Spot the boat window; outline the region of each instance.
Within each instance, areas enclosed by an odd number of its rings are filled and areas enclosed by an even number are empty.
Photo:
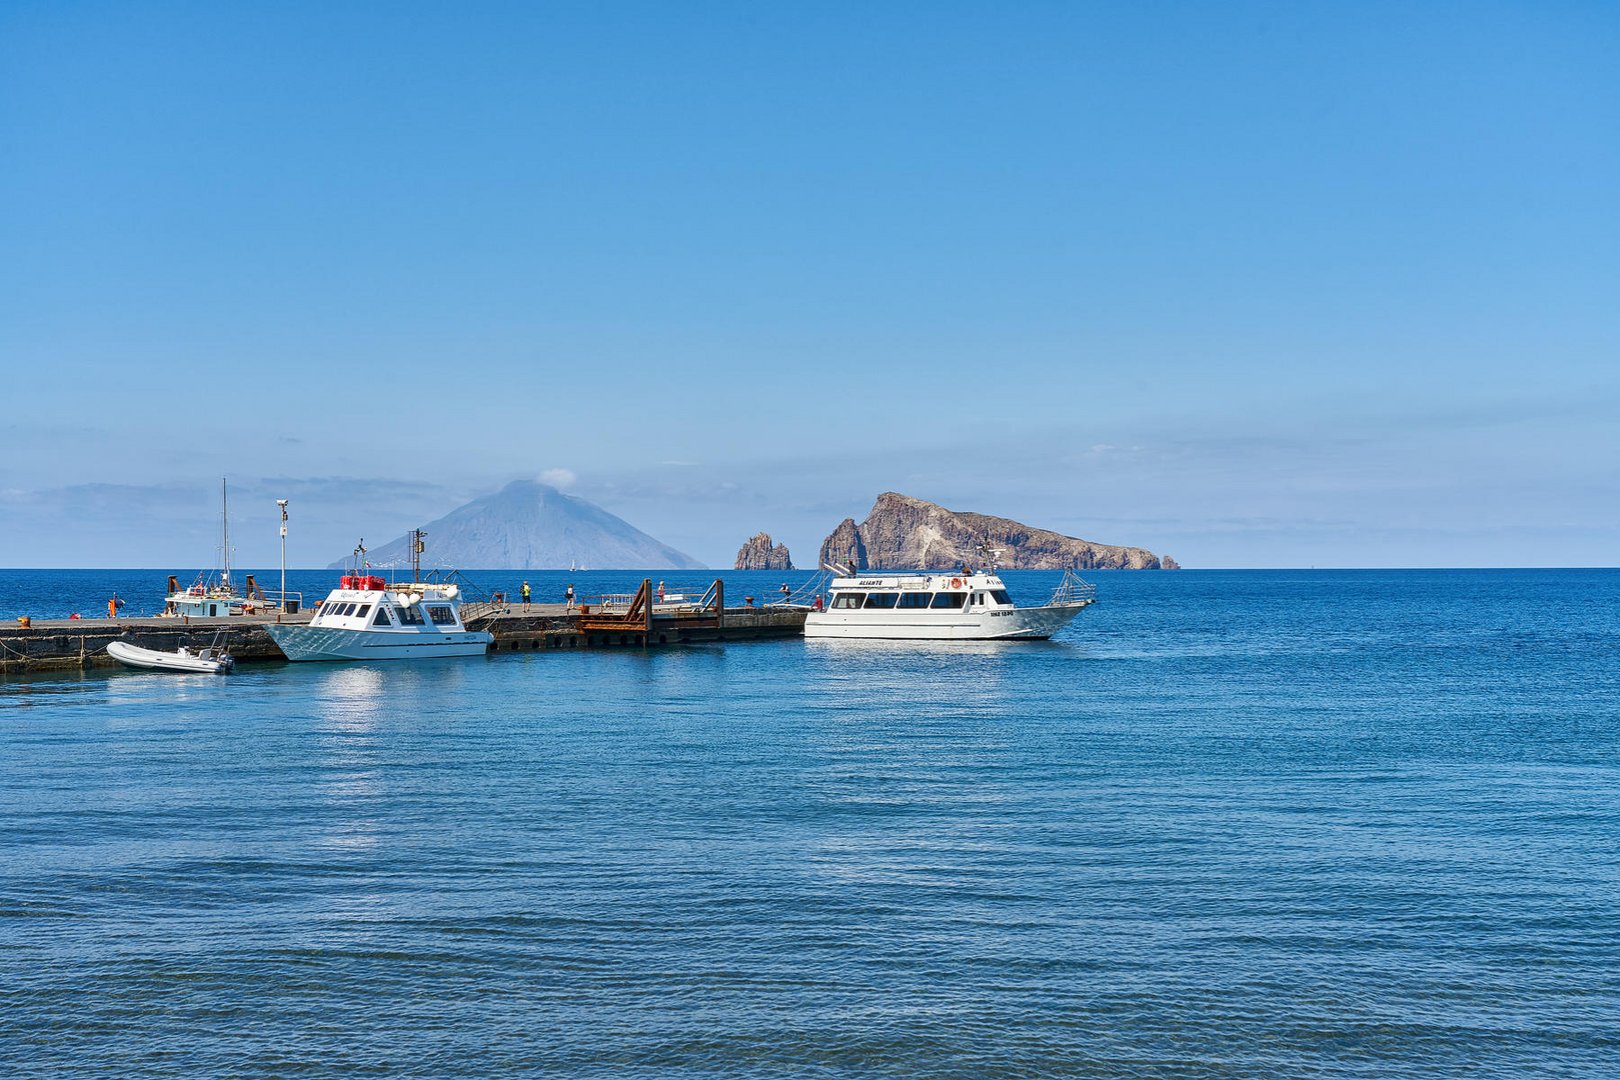
[[[1012,605],[1008,592],[1003,589],[1001,590],[993,590],[990,594],[997,604],[1004,605]]]
[[[356,606],[354,603],[346,603],[339,614],[345,617],[352,615],[354,613]]]
[[[898,606],[903,609],[909,609],[928,608],[930,600],[930,594],[923,592],[907,592],[900,594]]]
[[[428,614],[434,624],[441,625],[455,624],[456,618],[453,609],[447,606],[431,606],[427,608]]]
[[[865,593],[840,593],[833,600],[831,607],[835,609],[852,609],[860,607],[865,598]]]
[[[984,605],[986,601],[986,594],[982,592],[976,592],[972,594],[972,604],[978,606]]]
[[[898,594],[892,593],[872,593],[867,596],[864,607],[870,609],[877,608],[886,609],[895,607],[898,601]]]
[[[392,623],[389,617],[387,608],[379,605],[372,625],[390,627]]]
[[[425,621],[419,608],[413,607],[401,607],[398,612],[401,625],[422,625]]]
[[[362,618],[366,617],[369,613],[371,608],[371,604],[361,604],[356,612],[356,616]]]
[[[966,594],[959,592],[942,592],[935,594],[930,607],[937,609],[962,608],[966,603]]]

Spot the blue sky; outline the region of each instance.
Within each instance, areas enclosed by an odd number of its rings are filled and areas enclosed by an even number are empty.
[[[208,564],[218,477],[233,478],[240,564],[275,561],[275,497],[293,500],[292,562],[320,566],[365,537],[382,541],[520,476],[548,475],[701,560],[727,564],[744,536],[766,528],[809,562],[822,535],[889,489],[1099,540],[1167,550],[1189,566],[1613,565],[1620,535],[1620,65],[1620,8],[1603,4],[644,4],[304,5],[11,3],[0,7],[0,353],[8,405],[0,419],[0,566]]]

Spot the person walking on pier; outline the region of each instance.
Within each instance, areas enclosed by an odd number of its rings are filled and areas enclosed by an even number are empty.
[[[521,586],[521,595],[524,612],[528,612],[531,599],[531,588],[529,583],[525,579]]]

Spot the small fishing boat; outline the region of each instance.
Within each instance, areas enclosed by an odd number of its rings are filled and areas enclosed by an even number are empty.
[[[487,631],[467,631],[460,618],[459,591],[457,585],[416,582],[391,586],[382,578],[369,575],[343,575],[339,588],[332,591],[307,625],[271,624],[263,627],[290,661],[413,659],[476,655],[486,653],[494,636]]]
[[[491,632],[466,630],[460,611],[460,589],[456,584],[420,581],[420,556],[424,547],[422,530],[414,530],[411,536],[413,581],[394,585],[368,572],[363,543],[355,548],[355,567],[340,577],[339,587],[330,593],[307,625],[271,624],[263,628],[290,661],[406,660],[486,654],[493,639]]]
[[[212,647],[194,651],[184,645],[173,651],[163,651],[144,648],[121,641],[113,641],[106,646],[108,654],[126,666],[138,669],[207,674],[227,674],[234,668],[234,659],[222,649]]]
[[[169,589],[161,616],[168,617],[205,618],[250,615],[267,608],[269,603],[251,574],[247,576],[245,589],[240,592],[232,576],[228,510],[228,495],[226,482],[222,477],[221,494],[221,568],[212,574],[200,573],[192,585],[182,588],[176,576],[169,576]]]

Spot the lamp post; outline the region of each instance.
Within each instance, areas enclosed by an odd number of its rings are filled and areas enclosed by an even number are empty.
[[[279,498],[276,502],[280,510],[280,569],[281,573],[280,602],[281,611],[285,612],[287,605],[285,547],[286,543],[288,514],[287,513],[288,500]]]

